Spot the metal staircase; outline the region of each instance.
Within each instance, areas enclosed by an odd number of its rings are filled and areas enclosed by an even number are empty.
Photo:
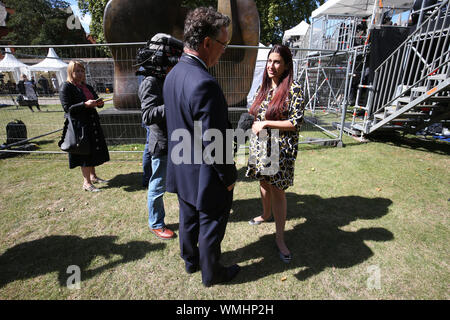
[[[353,133],[358,132],[361,136],[370,134],[378,130],[398,130],[414,133],[433,123],[450,119],[450,54],[449,47],[450,21],[449,0],[440,2],[433,7],[427,8],[430,16],[421,23],[413,33],[376,69],[373,84],[363,86],[365,90],[369,90],[367,104],[360,108],[365,110],[364,118],[360,119],[354,111],[349,131]]]

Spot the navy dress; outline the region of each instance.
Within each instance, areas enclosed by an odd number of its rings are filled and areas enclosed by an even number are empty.
[[[92,167],[100,165],[110,160],[109,154],[104,135],[100,123],[98,114],[95,108],[86,108],[83,103],[88,100],[88,98],[96,99],[99,97],[91,86],[87,85],[85,86],[92,96],[93,97],[86,97],[86,96],[81,88],[69,82],[65,82],[62,86],[60,92],[60,100],[63,108],[66,113],[66,117],[70,113],[75,131],[83,128],[85,133],[89,137],[90,143],[90,153],[87,155],[78,155],[69,153],[69,165],[70,169],[74,168],[78,166],[85,167]],[[66,118],[64,125],[64,131],[65,133],[68,121]]]

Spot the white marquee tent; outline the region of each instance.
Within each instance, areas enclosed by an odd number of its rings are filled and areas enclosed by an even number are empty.
[[[263,44],[259,43],[259,47],[255,66],[254,75],[251,88],[248,94],[247,99],[248,105],[251,105],[253,102],[254,96],[260,84],[261,84],[264,71],[269,52],[271,48],[265,47]]]
[[[11,48],[6,48],[5,52],[5,56],[0,62],[0,72],[11,72],[16,83],[20,80],[21,80],[21,75],[24,74],[28,76],[26,77],[30,77],[30,73],[29,68],[28,66],[17,59],[12,53],[10,49]]]
[[[329,0],[321,6],[312,12],[312,18],[317,18],[322,16],[329,15],[364,17],[372,15],[374,4],[379,2],[379,0]],[[382,3],[384,8],[403,9],[407,10],[411,8],[415,0],[383,0]]]
[[[257,61],[264,61],[264,63],[265,63],[268,57],[269,52],[271,48],[269,47],[264,46],[262,43],[259,43],[259,46],[257,56]]]
[[[284,42],[290,37],[294,36],[298,36],[302,37],[305,36],[309,28],[309,24],[307,22],[303,21],[301,23],[290,29],[284,32],[283,41]]]
[[[62,84],[62,83],[66,81],[67,77],[67,70],[68,64],[64,62],[60,59],[56,53],[53,48],[49,48],[48,54],[46,58],[42,61],[35,65],[29,67],[30,71],[34,72],[43,71],[47,72],[50,71],[55,72],[57,77],[58,83]]]

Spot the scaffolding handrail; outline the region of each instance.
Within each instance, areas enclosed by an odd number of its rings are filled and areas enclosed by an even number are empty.
[[[397,99],[427,79],[431,72],[435,72],[447,63],[448,59],[444,63],[440,63],[438,68],[436,65],[448,53],[448,49],[441,55],[437,56],[435,52],[431,61],[428,60],[433,49],[430,44],[427,49],[425,45],[414,47],[414,43],[418,36],[422,35],[426,26],[426,33],[428,33],[432,23],[443,17],[445,17],[441,27],[437,29],[438,23],[435,23],[433,33],[437,34],[442,36],[431,39],[433,44],[435,40],[439,46],[444,34],[443,30],[447,30],[443,47],[445,50],[445,45],[448,41],[450,31],[448,25],[446,28],[445,23],[450,16],[448,5],[444,16],[442,16],[442,8],[448,4],[448,0],[441,3],[438,9],[427,19],[391,54],[380,65],[374,72],[374,77],[373,86],[375,90],[372,101],[369,105],[374,107],[373,109],[369,107],[369,117],[391,105]],[[405,71],[408,66],[415,66],[417,58],[417,63],[416,72],[409,72],[407,76]],[[420,61],[426,66],[420,73],[422,76],[418,78],[419,72]],[[395,91],[400,85],[402,86],[400,94],[396,95]],[[412,59],[412,63],[408,63],[413,50],[414,52]],[[397,73],[393,78],[389,76],[392,72]],[[393,91],[395,98],[390,98]],[[403,90],[403,86],[407,86],[407,89]]]
[[[380,69],[383,65],[387,63],[390,58],[400,50],[402,49],[400,48],[406,44],[404,43],[410,42],[412,38],[416,36],[425,24],[434,17],[434,15],[438,14],[440,10],[436,10],[428,19],[424,21],[418,26],[414,32],[410,34],[404,42],[397,47],[397,49],[392,52],[376,69],[375,72]],[[449,0],[446,0],[440,5],[439,9],[445,5],[448,1]]]

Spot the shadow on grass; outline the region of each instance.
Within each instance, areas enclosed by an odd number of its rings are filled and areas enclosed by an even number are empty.
[[[407,149],[420,150],[418,151],[430,152],[438,154],[446,155],[450,154],[450,143],[429,138],[430,139],[425,138],[422,136],[417,136],[407,135],[403,136],[395,132],[388,134],[381,134],[370,136],[370,140],[375,142],[384,143],[389,143],[395,146]]]
[[[375,254],[365,243],[366,240],[379,241],[389,241],[395,238],[390,231],[383,228],[364,228],[352,231],[345,231],[341,229],[353,221],[360,220],[377,219],[387,214],[388,208],[392,203],[391,199],[381,198],[367,198],[356,196],[349,196],[324,199],[315,195],[298,195],[291,193],[287,193],[287,199],[288,209],[287,218],[305,218],[306,221],[297,225],[291,230],[285,232],[286,242],[293,255],[293,259],[290,264],[285,264],[279,259],[278,252],[275,242],[275,223],[271,223],[273,227],[273,234],[262,236],[258,241],[237,250],[224,253],[223,260],[229,263],[237,263],[255,259],[259,261],[243,267],[241,273],[233,283],[243,283],[257,280],[271,274],[276,274],[291,269],[303,268],[296,276],[298,280],[305,280],[320,273],[328,267],[347,268],[360,264]],[[255,208],[261,208],[260,199],[252,199],[248,200],[238,200],[233,203],[234,212],[230,217],[228,229],[233,227],[232,222],[247,221],[258,214],[261,210],[255,211]],[[253,228],[259,227],[248,225],[247,232],[252,232]]]
[[[68,278],[74,273],[72,272],[67,273],[68,267],[72,265],[76,265],[81,269],[81,281],[89,279],[107,270],[115,267],[119,265],[144,258],[147,253],[151,251],[160,250],[164,249],[165,245],[160,243],[156,244],[140,241],[133,241],[123,244],[119,244],[113,243],[117,240],[117,236],[105,236],[93,237],[84,239],[77,236],[51,236],[36,240],[20,244],[6,250],[4,254],[0,256],[0,288],[13,281],[32,278],[49,273],[57,271],[59,284],[66,287]],[[97,256],[102,256],[106,259],[112,259],[112,261],[96,268],[92,269],[88,269],[91,263]],[[111,258],[112,254],[122,256],[119,258]]]
[[[55,143],[55,140],[59,139],[58,140],[60,139],[58,137],[57,139],[49,140],[37,140],[32,143],[34,143],[40,146],[41,145],[46,145]]]
[[[142,172],[133,172],[135,173],[120,174],[109,180],[109,182],[105,187],[104,185],[103,189],[114,188],[121,188],[123,187],[125,191],[130,192],[132,192],[142,190],[146,188],[142,186],[143,174]]]

